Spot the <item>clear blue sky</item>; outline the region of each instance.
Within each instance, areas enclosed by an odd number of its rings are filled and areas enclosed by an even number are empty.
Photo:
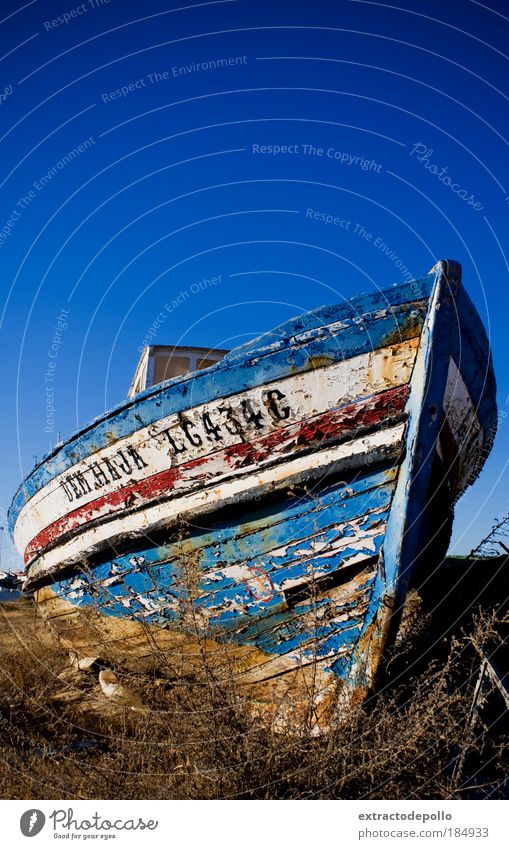
[[[507,218],[509,208],[507,54],[509,24],[504,3],[413,1],[400,6],[345,0],[231,0],[205,3],[107,0],[3,0],[0,13],[1,262],[2,464],[0,503],[3,517],[20,479],[60,435],[64,437],[125,397],[144,339],[160,317],[154,342],[231,347],[302,311],[404,279],[405,271],[419,277],[440,258],[455,258],[463,263],[464,281],[485,321],[493,346],[501,421],[495,448],[480,479],[458,505],[453,544],[456,552],[468,552],[489,528],[494,517],[509,509],[508,481],[509,417]],[[20,564],[4,534],[4,557],[13,569]],[[338,219],[334,224],[310,216],[309,209]],[[199,281],[220,277],[214,286]]]

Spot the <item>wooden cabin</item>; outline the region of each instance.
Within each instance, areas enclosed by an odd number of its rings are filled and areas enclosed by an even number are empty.
[[[220,361],[229,351],[224,349],[212,349],[205,347],[189,347],[166,345],[156,345],[154,346],[145,346],[136,369],[128,394],[130,399],[147,388],[178,376],[209,367]]]

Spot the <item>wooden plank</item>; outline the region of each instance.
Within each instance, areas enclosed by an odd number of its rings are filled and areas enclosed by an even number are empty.
[[[132,439],[119,441],[116,446],[94,454],[87,463],[74,465],[69,473],[58,476],[32,498],[18,516],[14,535],[17,546],[25,551],[25,562],[60,535],[104,515],[112,515],[135,503],[140,507],[156,498],[176,496],[223,478],[274,463],[281,458],[346,436],[357,429],[372,426],[402,412],[407,396],[405,386],[411,374],[417,342],[413,340],[327,368],[318,384],[312,375],[295,375],[273,387],[260,389],[258,398],[252,393],[240,393],[229,403],[235,417],[228,423],[228,414],[211,414],[203,405],[190,411],[183,426],[177,414],[162,418],[157,427],[141,428]],[[246,410],[265,410],[264,415],[257,413],[251,433],[239,432],[237,423],[245,418]],[[222,418],[221,430],[205,436],[203,422],[218,428]]]
[[[155,621],[160,615],[171,617],[171,610],[164,609],[169,602],[164,593],[169,589],[173,598],[187,599],[189,595],[185,565],[189,560],[202,574],[196,580],[196,593],[205,599],[243,581],[254,599],[257,581],[270,582],[271,594],[277,593],[284,602],[284,592],[313,576],[315,580],[362,556],[367,557],[377,552],[383,533],[380,509],[388,506],[397,470],[392,469],[367,475],[299,498],[286,499],[279,506],[244,515],[239,526],[235,517],[230,526],[224,522],[201,534],[192,529],[186,531],[186,536],[176,542],[144,549],[106,563],[60,583],[58,593],[75,604],[88,604],[102,607],[115,600],[119,592],[123,602],[132,599],[131,615],[141,615],[145,621]],[[359,526],[355,516],[360,513],[365,517]],[[261,603],[259,613],[267,612],[265,604]],[[130,615],[129,606],[123,615]],[[145,611],[139,599],[146,605]]]
[[[202,488],[205,484],[209,485],[235,476],[239,477],[249,470],[275,464],[282,458],[331,443],[340,438],[344,440],[368,427],[373,428],[378,421],[387,425],[402,413],[407,395],[407,387],[401,387],[358,405],[348,405],[339,412],[285,429],[251,443],[241,443],[235,450],[225,449],[198,463],[193,462],[153,475],[139,484],[130,484],[70,512],[48,525],[31,540],[25,551],[25,558],[29,559],[64,535],[104,516],[110,517],[125,509],[126,503],[135,504],[137,509],[156,500],[175,498]]]
[[[253,529],[243,538],[241,525],[217,546],[209,544],[214,532],[148,550],[107,563],[87,573],[62,581],[57,589],[63,598],[80,605],[93,605],[104,611],[138,617],[149,623],[165,619],[174,626],[188,615],[189,601],[193,601],[193,617],[198,617],[203,630],[238,629],[259,616],[266,617],[286,604],[286,592],[300,585],[318,581],[331,573],[373,556],[378,552],[384,531],[383,521],[387,514],[394,485],[394,472],[388,484],[386,473],[373,474],[373,487],[367,488],[367,478],[357,485],[359,491],[344,495],[352,486],[323,494],[317,492],[301,501],[298,507],[281,505],[273,514],[277,525]],[[189,565],[197,574],[191,582],[189,578]],[[263,592],[264,581],[271,588],[268,594]]]
[[[30,568],[30,578],[50,573],[58,566],[62,567],[77,564],[112,541],[114,546],[116,537],[144,538],[159,527],[170,527],[173,521],[194,517],[243,500],[247,500],[297,484],[301,484],[310,478],[333,473],[338,474],[371,464],[386,462],[401,453],[404,425],[400,424],[334,447],[283,462],[273,467],[245,474],[217,486],[203,486],[199,491],[183,497],[134,512],[125,511],[119,518],[113,518],[106,524],[99,524],[39,556]]]
[[[359,310],[364,302],[382,308],[369,314],[355,313],[353,322],[330,337],[325,331],[325,338],[310,340],[305,336],[300,344],[297,328],[300,320],[290,322],[281,331],[285,335],[278,350],[272,350],[269,343],[265,355],[262,344],[255,358],[248,352],[233,353],[211,369],[185,378],[179,378],[142,393],[135,401],[125,404],[102,416],[39,464],[23,483],[14,497],[9,514],[9,527],[12,534],[19,513],[25,503],[58,474],[63,474],[76,464],[144,427],[149,427],[170,413],[181,413],[189,409],[190,401],[196,406],[232,396],[242,391],[249,391],[296,374],[316,371],[318,365],[324,366],[367,353],[388,344],[399,344],[404,339],[418,337],[426,308],[421,296],[430,286],[430,281],[419,281],[414,288],[388,290],[358,301]],[[330,318],[342,313],[341,307],[328,308]],[[416,298],[402,304],[399,299],[413,292]]]
[[[200,677],[205,662],[219,682],[231,683],[231,675],[235,675],[236,687],[265,708],[269,717],[273,718],[287,696],[295,711],[305,705],[309,708],[319,693],[327,693],[335,680],[322,661],[317,667],[316,659],[289,655],[274,657],[252,646],[238,646],[151,627],[127,620],[111,619],[95,611],[78,612],[75,608],[71,618],[54,617],[49,624],[65,646],[84,656],[94,654],[116,665],[121,664],[126,668],[136,672],[157,668],[158,672],[173,679],[176,686],[189,675]],[[46,600],[39,598],[38,602],[45,616],[50,599],[47,587],[37,595],[46,592]],[[60,600],[52,599],[55,605],[61,604]],[[341,647],[340,653],[348,649]]]
[[[368,499],[371,491],[394,483],[397,475],[396,466],[378,470],[357,472],[331,484],[323,481],[319,490],[302,488],[293,495],[287,495],[275,504],[266,505],[262,502],[246,505],[241,521],[215,518],[209,528],[203,528],[199,523],[196,527],[191,523],[185,526],[185,537],[189,536],[189,542],[185,544],[186,550],[201,551],[200,562],[204,569],[215,567],[232,558],[233,562],[240,560],[250,561],[259,552],[265,552],[269,543],[274,544],[273,540],[281,537],[283,533],[279,527],[282,523],[304,523],[302,533],[306,533],[306,522],[315,527],[327,526],[328,522],[340,521],[350,514],[344,512],[350,499],[365,494]],[[176,559],[181,555],[183,542],[182,533],[179,529],[176,533],[179,547],[169,540],[163,544],[151,544],[138,549],[135,555],[131,553],[118,556],[95,569],[94,574],[97,578],[110,577],[112,564],[119,574],[131,572],[134,566],[141,567],[151,573],[154,568]]]
[[[284,596],[272,608],[276,615],[267,615],[260,620],[256,615],[257,605],[253,604],[252,614],[238,617],[229,624],[218,613],[218,607],[229,602],[224,593],[214,609],[209,605],[210,592],[193,600],[191,617],[188,624],[208,635],[223,635],[251,620],[251,625],[235,636],[236,645],[251,645],[264,652],[286,657],[276,664],[265,659],[255,678],[261,680],[316,661],[320,657],[323,662],[347,651],[359,633],[373,572],[364,572],[343,586],[319,594],[319,600],[300,603],[289,611]],[[338,499],[342,499],[344,516],[369,515],[368,504],[374,512],[381,505],[388,506],[396,474],[392,470],[388,484],[386,473],[379,472],[335,491],[330,488],[322,494],[327,506],[317,512],[322,530],[328,528]],[[278,533],[272,540],[272,549],[289,540],[296,554],[300,545],[310,543],[309,539],[297,539],[313,530],[313,517],[306,514],[306,505],[292,499],[293,504],[288,510],[293,521],[287,524],[286,534],[280,521]],[[236,575],[237,585],[231,579],[232,593],[237,603],[248,604],[250,591],[244,584],[242,576]],[[251,548],[255,551],[265,537],[271,539],[258,518],[256,529],[250,529]],[[142,567],[147,571],[137,576],[144,580],[153,573],[154,566],[148,566],[139,555],[131,558],[131,570]],[[282,582],[291,565],[283,556],[280,561],[271,563],[276,572],[279,564]],[[232,533],[222,556],[235,552],[234,556],[242,558],[242,549],[228,548],[237,539]],[[173,559],[171,544],[163,547],[165,557],[183,562],[177,543]],[[104,601],[96,594],[94,599],[82,595],[84,602],[94,603],[99,611],[105,610]],[[125,585],[129,577],[124,570],[112,578],[119,581],[122,595],[126,593]],[[105,575],[105,566],[95,571],[92,579],[97,594],[101,583],[98,573]],[[214,531],[201,535],[202,542],[209,543],[198,550],[211,549]],[[159,571],[156,579],[163,602],[168,602]],[[320,493],[314,493],[311,499],[308,495],[307,504],[321,505]],[[214,615],[205,622],[200,619],[204,601],[207,612]],[[311,569],[313,578],[319,578],[319,566],[314,562]],[[79,579],[62,582],[70,588],[75,587]],[[205,568],[203,579],[210,578],[210,569]],[[314,557],[320,559],[324,552],[315,550]],[[364,520],[364,531],[369,534],[368,521]],[[336,524],[336,531],[340,534],[343,526]],[[207,588],[198,584],[198,594]],[[150,615],[146,613],[144,621],[150,622]],[[302,566],[305,558],[297,556]],[[117,594],[118,586],[109,591]],[[239,596],[238,581],[243,595]],[[185,625],[181,616],[179,626]],[[78,600],[74,589],[73,600]],[[290,541],[292,532],[297,535]]]

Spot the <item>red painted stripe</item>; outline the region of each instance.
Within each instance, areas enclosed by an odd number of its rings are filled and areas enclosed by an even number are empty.
[[[409,392],[409,386],[405,385],[381,393],[369,399],[349,405],[283,428],[250,443],[241,443],[152,475],[143,480],[120,488],[69,512],[39,532],[28,544],[24,554],[25,563],[64,534],[82,527],[94,519],[104,516],[115,517],[124,510],[135,505],[141,508],[158,496],[167,497],[178,481],[189,481],[190,487],[178,493],[183,495],[190,490],[192,484],[212,483],[216,472],[207,474],[207,465],[221,460],[223,470],[238,470],[269,458],[274,451],[287,443],[289,452],[300,450],[304,446],[316,448],[324,441],[354,433],[358,428],[375,425],[403,411]]]

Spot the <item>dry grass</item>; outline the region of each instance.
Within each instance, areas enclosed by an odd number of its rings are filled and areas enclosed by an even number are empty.
[[[233,686],[219,687],[210,676],[171,684],[149,676],[121,676],[123,682],[139,692],[151,711],[147,716],[117,707],[103,697],[96,670],[88,673],[73,672],[67,655],[53,643],[30,601],[0,606],[0,642],[2,653],[0,676],[0,750],[3,766],[0,778],[0,797],[12,799],[43,798],[187,799],[416,798],[446,799],[472,795],[498,795],[497,782],[503,781],[503,740],[499,727],[495,738],[479,722],[471,729],[468,720],[479,664],[468,640],[449,639],[442,654],[420,668],[415,658],[422,657],[418,629],[409,629],[410,638],[391,656],[390,675],[381,680],[378,693],[351,714],[348,724],[321,738],[274,733],[260,726],[236,696]],[[475,628],[477,637],[485,640],[494,623],[483,616]],[[461,751],[466,755],[461,775],[453,768]]]

